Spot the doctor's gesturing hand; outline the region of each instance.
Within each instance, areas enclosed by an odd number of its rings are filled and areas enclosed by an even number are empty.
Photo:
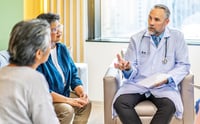
[[[122,70],[127,70],[131,69],[131,65],[129,61],[127,61],[124,59],[118,54],[117,53],[117,57],[118,63],[114,63],[114,67],[119,69]]]

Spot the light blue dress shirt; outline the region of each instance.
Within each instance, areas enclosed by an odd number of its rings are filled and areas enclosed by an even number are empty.
[[[122,71],[125,77],[122,85],[116,94],[114,98],[113,103],[119,95],[123,94],[136,93],[144,94],[146,93],[150,93],[158,98],[166,97],[172,100],[175,105],[176,109],[175,114],[177,118],[182,118],[183,110],[183,106],[179,90],[179,84],[188,73],[189,75],[190,66],[188,54],[188,48],[183,35],[180,31],[173,29],[166,28],[161,40],[157,47],[151,37],[147,30],[142,31],[136,34],[131,37],[130,42],[125,55],[125,59],[131,62],[132,66],[132,69],[128,71]],[[167,84],[164,84],[158,87],[152,88],[145,88],[136,83],[156,73],[161,73],[168,74],[170,77]],[[167,63],[163,63],[163,60],[165,57],[166,54]],[[117,115],[113,108],[113,117]]]

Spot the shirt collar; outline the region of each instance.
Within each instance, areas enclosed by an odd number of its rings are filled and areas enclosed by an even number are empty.
[[[162,32],[159,36],[151,35],[154,40],[156,37],[159,37],[161,40],[164,34],[164,32]]]

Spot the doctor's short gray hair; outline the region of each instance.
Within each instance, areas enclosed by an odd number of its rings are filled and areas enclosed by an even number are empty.
[[[39,49],[45,52],[49,46],[50,44],[50,26],[48,22],[43,20],[36,19],[32,19],[34,20],[24,21],[18,22],[13,28],[10,34],[9,44],[8,51],[10,55],[10,62],[19,66],[30,66],[34,64],[35,62],[35,56],[38,49],[39,51]]]
[[[162,4],[157,4],[155,5],[154,5],[153,9],[158,8],[163,9],[165,11],[166,17],[168,20],[170,16],[170,11],[168,7],[166,5]]]

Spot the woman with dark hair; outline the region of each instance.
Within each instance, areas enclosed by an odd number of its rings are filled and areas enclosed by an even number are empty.
[[[37,18],[45,20],[49,22],[51,29],[51,47],[52,45],[51,53],[47,61],[39,66],[37,70],[44,74],[49,85],[51,96],[52,94],[53,101],[53,105],[54,105],[57,116],[59,119],[61,124],[71,124],[73,121],[73,124],[87,124],[91,109],[91,102],[89,102],[87,95],[84,91],[82,84],[82,82],[79,77],[78,74],[77,69],[72,59],[66,46],[60,42],[62,35],[62,26],[59,21],[60,18],[59,15],[51,13],[46,13],[48,14],[43,13],[45,14],[40,14]]]
[[[36,19],[34,20],[26,21],[22,21],[18,23],[14,26],[10,35],[9,45],[8,50],[10,57],[9,62],[11,63],[0,69],[0,114],[1,112],[0,121],[1,124],[40,124],[58,124],[59,122],[57,118],[53,108],[51,95],[49,94],[48,87],[47,83],[43,75],[39,73],[35,70],[40,64],[46,61],[49,55],[50,51],[50,31],[49,24],[45,21]]]

